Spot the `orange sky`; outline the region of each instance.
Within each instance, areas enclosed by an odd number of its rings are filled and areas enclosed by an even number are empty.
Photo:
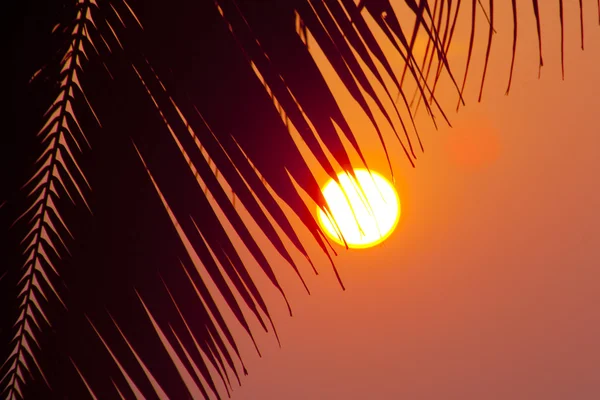
[[[464,109],[455,114],[456,94],[444,86],[439,93],[455,129],[443,126],[436,132],[422,111],[419,115],[419,126],[426,152],[418,155],[417,168],[412,170],[388,128],[386,133],[402,205],[402,219],[396,231],[385,243],[372,249],[344,251],[334,258],[347,290],[342,292],[326,259],[314,245],[311,254],[321,275],[315,277],[308,265],[296,257],[312,294],[308,296],[290,267],[275,269],[292,305],[294,316],[290,318],[278,293],[259,272],[253,274],[266,295],[283,346],[279,348],[273,335],[254,329],[263,358],[258,357],[251,342],[240,335],[241,351],[250,374],[233,393],[233,400],[268,399],[593,399],[600,398],[600,312],[600,190],[597,174],[600,170],[598,114],[600,110],[600,33],[594,1],[586,1],[586,51],[580,51],[577,1],[566,1],[566,80],[560,81],[558,5],[543,1],[544,68],[537,80],[537,39],[529,2],[522,11],[517,63],[510,96],[504,96],[508,77],[512,31],[508,2],[497,2],[498,25],[482,104],[476,103],[487,31],[480,35]],[[371,166],[389,178],[385,159],[368,123],[334,80],[330,80]],[[454,70],[461,77],[466,44],[457,37]],[[310,235],[301,230],[301,237],[310,244]],[[316,171],[323,184],[326,175]]]

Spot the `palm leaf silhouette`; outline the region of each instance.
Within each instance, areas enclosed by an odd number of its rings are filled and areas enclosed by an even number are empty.
[[[430,115],[447,119],[434,94],[440,75],[448,74],[461,102],[471,60],[478,8],[485,10],[489,32],[484,62],[487,69],[494,29],[494,1],[404,0],[414,23],[404,27],[387,0],[293,0],[207,0],[170,3],[152,0],[67,0],[51,2],[22,1],[17,14],[23,22],[11,39],[11,105],[2,121],[8,121],[0,143],[0,228],[2,232],[0,294],[2,303],[0,393],[3,398],[222,398],[246,371],[236,341],[215,296],[220,297],[251,338],[249,314],[267,331],[276,331],[267,307],[220,216],[226,219],[266,276],[286,299],[272,269],[282,267],[266,257],[247,226],[256,224],[287,264],[300,274],[288,248],[292,246],[310,262],[309,254],[281,207],[282,201],[297,215],[325,254],[330,253],[321,231],[295,184],[320,207],[327,208],[312,172],[289,131],[292,124],[325,171],[334,179],[338,168],[351,171],[352,166],[341,136],[346,138],[366,165],[367,161],[305,43],[308,30],[348,90],[375,127],[384,148],[382,129],[393,129],[411,164],[422,146],[413,117],[415,104],[422,104]],[[460,9],[470,12],[472,28],[464,79],[454,76],[447,55]],[[389,63],[364,16],[374,20],[403,60],[402,66]],[[390,116],[366,75],[372,74],[395,105]],[[429,39],[424,57],[418,60],[414,53],[417,34]],[[517,33],[517,2],[513,0],[514,40],[510,77],[513,73]],[[532,0],[540,47],[540,67],[542,62],[539,1]],[[247,209],[251,221],[243,220],[234,202]],[[413,99],[404,87],[409,81],[416,89]],[[381,113],[388,125],[380,126],[373,114]],[[564,2],[559,0],[561,28]]]

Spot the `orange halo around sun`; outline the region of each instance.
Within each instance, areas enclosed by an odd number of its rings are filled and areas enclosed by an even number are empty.
[[[322,191],[332,214],[332,219],[321,209],[317,207],[318,220],[325,233],[334,241],[339,244],[345,246],[344,241],[340,235],[340,230],[348,246],[352,248],[365,248],[375,246],[389,237],[399,222],[401,210],[398,194],[392,184],[378,173],[364,169],[355,169],[356,181],[350,176],[344,172],[338,174],[339,184],[331,179],[323,186]]]

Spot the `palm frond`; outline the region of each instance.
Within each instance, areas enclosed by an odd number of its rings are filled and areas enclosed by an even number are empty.
[[[76,147],[81,153],[81,142],[88,141],[73,111],[72,104],[75,93],[81,91],[77,74],[85,57],[84,43],[87,39],[87,25],[92,24],[89,7],[94,3],[81,1],[77,5],[77,12],[70,35],[72,39],[60,63],[58,95],[43,116],[47,121],[37,134],[44,149],[35,163],[36,173],[22,188],[32,204],[15,222],[25,219],[30,228],[22,241],[24,262],[22,275],[17,283],[18,290],[19,314],[14,326],[16,332],[11,342],[12,350],[0,369],[5,371],[0,382],[6,381],[4,394],[8,400],[23,397],[24,377],[31,373],[30,368],[35,367],[46,382],[45,376],[38,363],[34,348],[39,346],[37,337],[42,328],[42,322],[52,327],[40,302],[48,303],[50,294],[66,307],[54,284],[61,276],[54,264],[56,259],[61,260],[61,253],[69,253],[62,236],[70,233],[54,203],[63,195],[74,201],[74,195],[85,203],[84,187],[89,185],[75,158],[72,148]],[[74,188],[77,194],[69,193],[69,187]]]

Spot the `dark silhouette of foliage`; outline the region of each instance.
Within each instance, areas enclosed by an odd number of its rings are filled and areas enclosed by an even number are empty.
[[[209,198],[213,200],[273,285],[283,293],[272,268],[284,268],[266,257],[246,226],[255,223],[287,263],[298,271],[287,247],[293,246],[310,261],[309,254],[280,206],[280,200],[292,208],[325,254],[330,251],[312,214],[293,184],[300,186],[320,208],[327,207],[312,173],[287,128],[292,124],[330,177],[338,170],[352,167],[336,127],[366,164],[361,150],[305,44],[306,29],[323,50],[339,77],[373,123],[385,147],[374,113],[382,112],[413,164],[421,145],[404,85],[408,79],[415,84],[420,102],[432,116],[446,117],[435,97],[435,87],[442,72],[451,77],[460,99],[466,82],[453,75],[447,56],[460,8],[471,12],[473,28],[480,8],[485,10],[490,32],[485,57],[486,68],[494,31],[494,1],[404,0],[415,24],[403,27],[387,0],[261,0],[205,0],[170,2],[151,0],[24,0],[16,2],[13,25],[4,54],[8,54],[10,108],[6,108],[0,147],[0,301],[3,307],[0,329],[0,397],[10,399],[158,398],[223,397],[245,371],[233,336],[208,286],[213,285],[249,336],[253,336],[242,309],[246,309],[267,330],[275,330],[268,308]],[[405,62],[391,66],[365,20],[367,14],[377,23]],[[402,123],[397,127],[366,76],[367,71],[382,85],[388,98],[398,97],[396,113]],[[413,54],[417,34],[429,39],[424,59],[416,60]],[[252,221],[242,220],[229,191],[250,214]],[[532,7],[540,33],[538,0],[531,0]],[[512,0],[515,44],[517,37],[516,0]],[[392,80],[393,87],[384,86],[383,72]],[[471,60],[474,37],[472,32],[467,63]],[[327,157],[323,144],[333,156],[336,167]],[[374,101],[376,111],[367,104],[367,97]],[[559,0],[562,26],[563,2]]]

